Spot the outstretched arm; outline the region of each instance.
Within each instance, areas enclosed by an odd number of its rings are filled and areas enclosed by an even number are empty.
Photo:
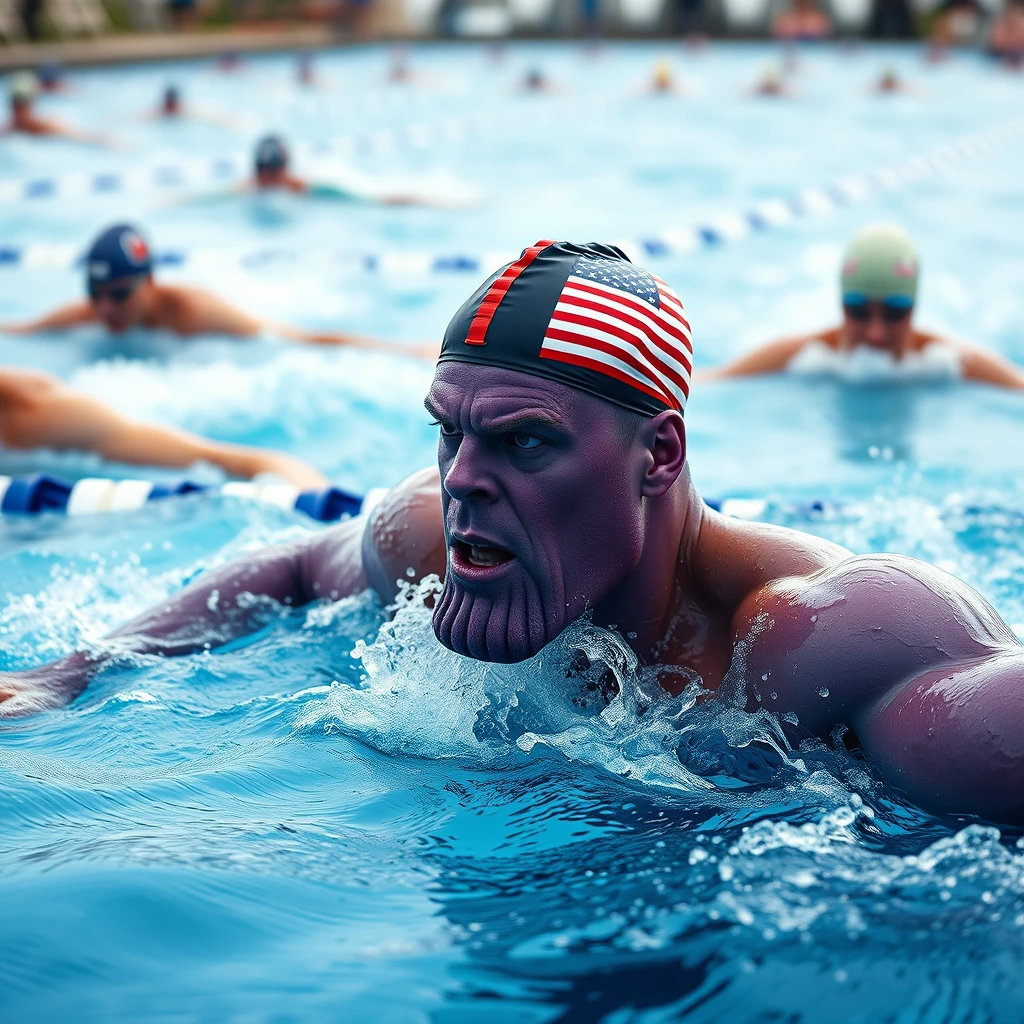
[[[0,370],[0,436],[9,447],[25,449],[42,448],[94,451],[106,459],[127,464],[186,468],[201,460],[220,466],[228,475],[249,479],[261,473],[276,473],[302,489],[315,489],[327,486],[326,478],[312,467],[284,453],[210,441],[178,429],[133,421],[94,399],[74,391],[54,378],[28,371]]]
[[[282,605],[298,607],[319,599],[337,600],[372,586],[387,603],[393,599],[399,579],[415,582],[429,573],[444,574],[446,554],[437,469],[418,472],[390,491],[370,513],[291,544],[268,548],[208,572],[178,594],[114,632],[102,649],[76,652],[58,662],[23,672],[0,674],[0,715],[29,713],[70,702],[107,663],[128,654],[182,655],[220,646],[254,633],[279,615]]]
[[[78,651],[57,662],[26,671],[0,675],[0,715],[23,714],[63,705],[74,699],[103,667],[118,659],[133,654],[176,656],[218,647],[258,631],[281,614],[281,606],[298,607],[324,596],[340,598],[366,588],[361,561],[361,539],[365,521],[362,517],[288,545],[267,548],[210,571],[176,595],[112,633],[101,647],[91,651]]]
[[[87,323],[96,322],[91,305],[85,301],[69,304],[37,320],[21,324],[0,324],[0,332],[12,334],[27,334],[51,330],[62,330]]]
[[[995,353],[968,346],[958,346],[964,379],[1015,389],[1024,389],[1024,372],[1007,360]]]
[[[784,370],[792,359],[810,342],[821,339],[832,332],[819,332],[815,334],[793,337],[769,343],[750,352],[721,368],[704,372],[700,375],[706,379],[715,379],[744,376],[780,373]]]
[[[372,351],[381,351],[431,360],[436,359],[439,349],[438,344],[433,342],[424,343],[411,347],[404,346],[384,340],[361,335],[339,332],[311,332],[284,325],[267,325],[277,333],[291,341],[322,346],[343,346]]]

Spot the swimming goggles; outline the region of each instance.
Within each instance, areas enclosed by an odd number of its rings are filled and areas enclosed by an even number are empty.
[[[93,301],[104,298],[119,304],[126,301],[142,283],[142,276],[134,279],[128,284],[107,288],[101,285],[90,283],[88,287],[88,294]]]
[[[887,322],[898,322],[904,319],[912,309],[913,300],[904,295],[890,295],[881,300],[882,316]],[[871,314],[871,300],[864,292],[848,292],[843,295],[843,306],[846,313],[851,319],[858,321],[867,321]]]

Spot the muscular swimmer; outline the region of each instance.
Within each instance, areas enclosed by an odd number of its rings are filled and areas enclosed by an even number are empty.
[[[104,665],[126,653],[184,654],[227,643],[261,626],[266,612],[252,593],[295,605],[338,598],[370,586],[389,601],[407,570],[445,575],[432,620],[439,642],[465,656],[499,663],[532,658],[581,614],[620,632],[644,663],[666,665],[665,685],[694,672],[712,692],[726,680],[745,690],[752,705],[798,716],[798,734],[825,737],[844,725],[885,778],[931,811],[973,813],[998,822],[1024,824],[1024,648],[985,600],[949,574],[902,555],[861,556],[797,531],[725,518],[704,505],[689,476],[684,418],[691,368],[690,330],[677,295],[611,246],[540,242],[483,284],[456,314],[447,330],[426,406],[438,425],[438,470],[424,471],[392,491],[370,515],[292,544],[265,550],[209,572],[178,595],[115,632],[104,647],[29,671],[0,675],[0,690],[13,714],[72,700]]]
[[[188,286],[163,285],[154,280],[152,253],[141,235],[132,225],[121,224],[105,229],[93,243],[85,259],[88,300],[67,305],[40,319],[24,324],[0,325],[0,331],[21,334],[70,329],[85,324],[100,323],[115,335],[133,329],[166,330],[183,337],[205,334],[221,334],[239,338],[253,338],[268,331],[293,341],[324,345],[341,345],[401,352],[400,347],[360,336],[329,332],[309,332],[256,319],[202,289]]]
[[[850,243],[843,258],[841,281],[843,320],[837,327],[784,339],[758,348],[717,371],[712,371],[707,377],[733,377],[783,372],[803,351],[816,344],[838,354],[864,348],[888,355],[898,363],[921,353],[946,355],[964,379],[1013,388],[1024,388],[1024,372],[998,355],[914,328],[912,319],[919,281],[919,258],[910,236],[893,225],[872,225],[861,230]]]

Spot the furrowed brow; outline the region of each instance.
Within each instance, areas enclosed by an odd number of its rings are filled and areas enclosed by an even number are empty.
[[[521,431],[527,431],[531,428],[544,427],[559,429],[565,429],[566,423],[558,416],[548,411],[539,409],[518,411],[503,415],[488,417],[483,425],[484,432],[493,433],[511,433]]]

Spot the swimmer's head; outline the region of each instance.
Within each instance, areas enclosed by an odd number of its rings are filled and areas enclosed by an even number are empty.
[[[672,85],[672,71],[671,67],[667,61],[659,61],[654,70],[653,83],[654,89],[658,91],[668,91]]]
[[[44,91],[50,91],[58,89],[61,86],[63,77],[63,70],[60,64],[56,61],[45,61],[39,67],[37,72],[40,88]]]
[[[272,187],[278,185],[288,170],[289,156],[286,145],[280,137],[275,135],[268,135],[261,139],[256,147],[254,161],[255,176],[257,183],[260,187]]]
[[[39,81],[33,72],[26,71],[17,73],[10,78],[9,85],[9,93],[12,106],[29,106],[39,93]]]
[[[919,260],[913,241],[903,229],[893,225],[880,224],[866,227],[855,235],[844,253],[841,274],[841,287],[846,338],[853,345],[864,345],[902,355],[910,336],[912,311],[918,295]]]
[[[152,279],[152,256],[148,245],[137,229],[127,224],[117,224],[103,231],[94,241],[85,257],[86,285],[91,304],[98,318],[114,333],[119,333],[140,323],[145,313]]]
[[[543,89],[546,85],[546,77],[541,69],[534,67],[527,71],[524,81],[524,86],[528,89]]]
[[[664,282],[632,264],[621,250],[609,245],[540,242],[484,283],[456,314],[447,329],[426,406],[440,426],[438,454],[449,568],[432,618],[438,639],[452,650],[484,661],[515,662],[533,656],[585,611],[592,610],[598,621],[614,622],[620,589],[639,566],[658,511],[679,500],[677,482],[686,475],[683,417],[691,370],[690,331],[679,299]]]
[[[161,112],[166,116],[177,116],[181,111],[181,97],[179,89],[176,85],[171,84],[166,87],[163,94],[161,108]]]

